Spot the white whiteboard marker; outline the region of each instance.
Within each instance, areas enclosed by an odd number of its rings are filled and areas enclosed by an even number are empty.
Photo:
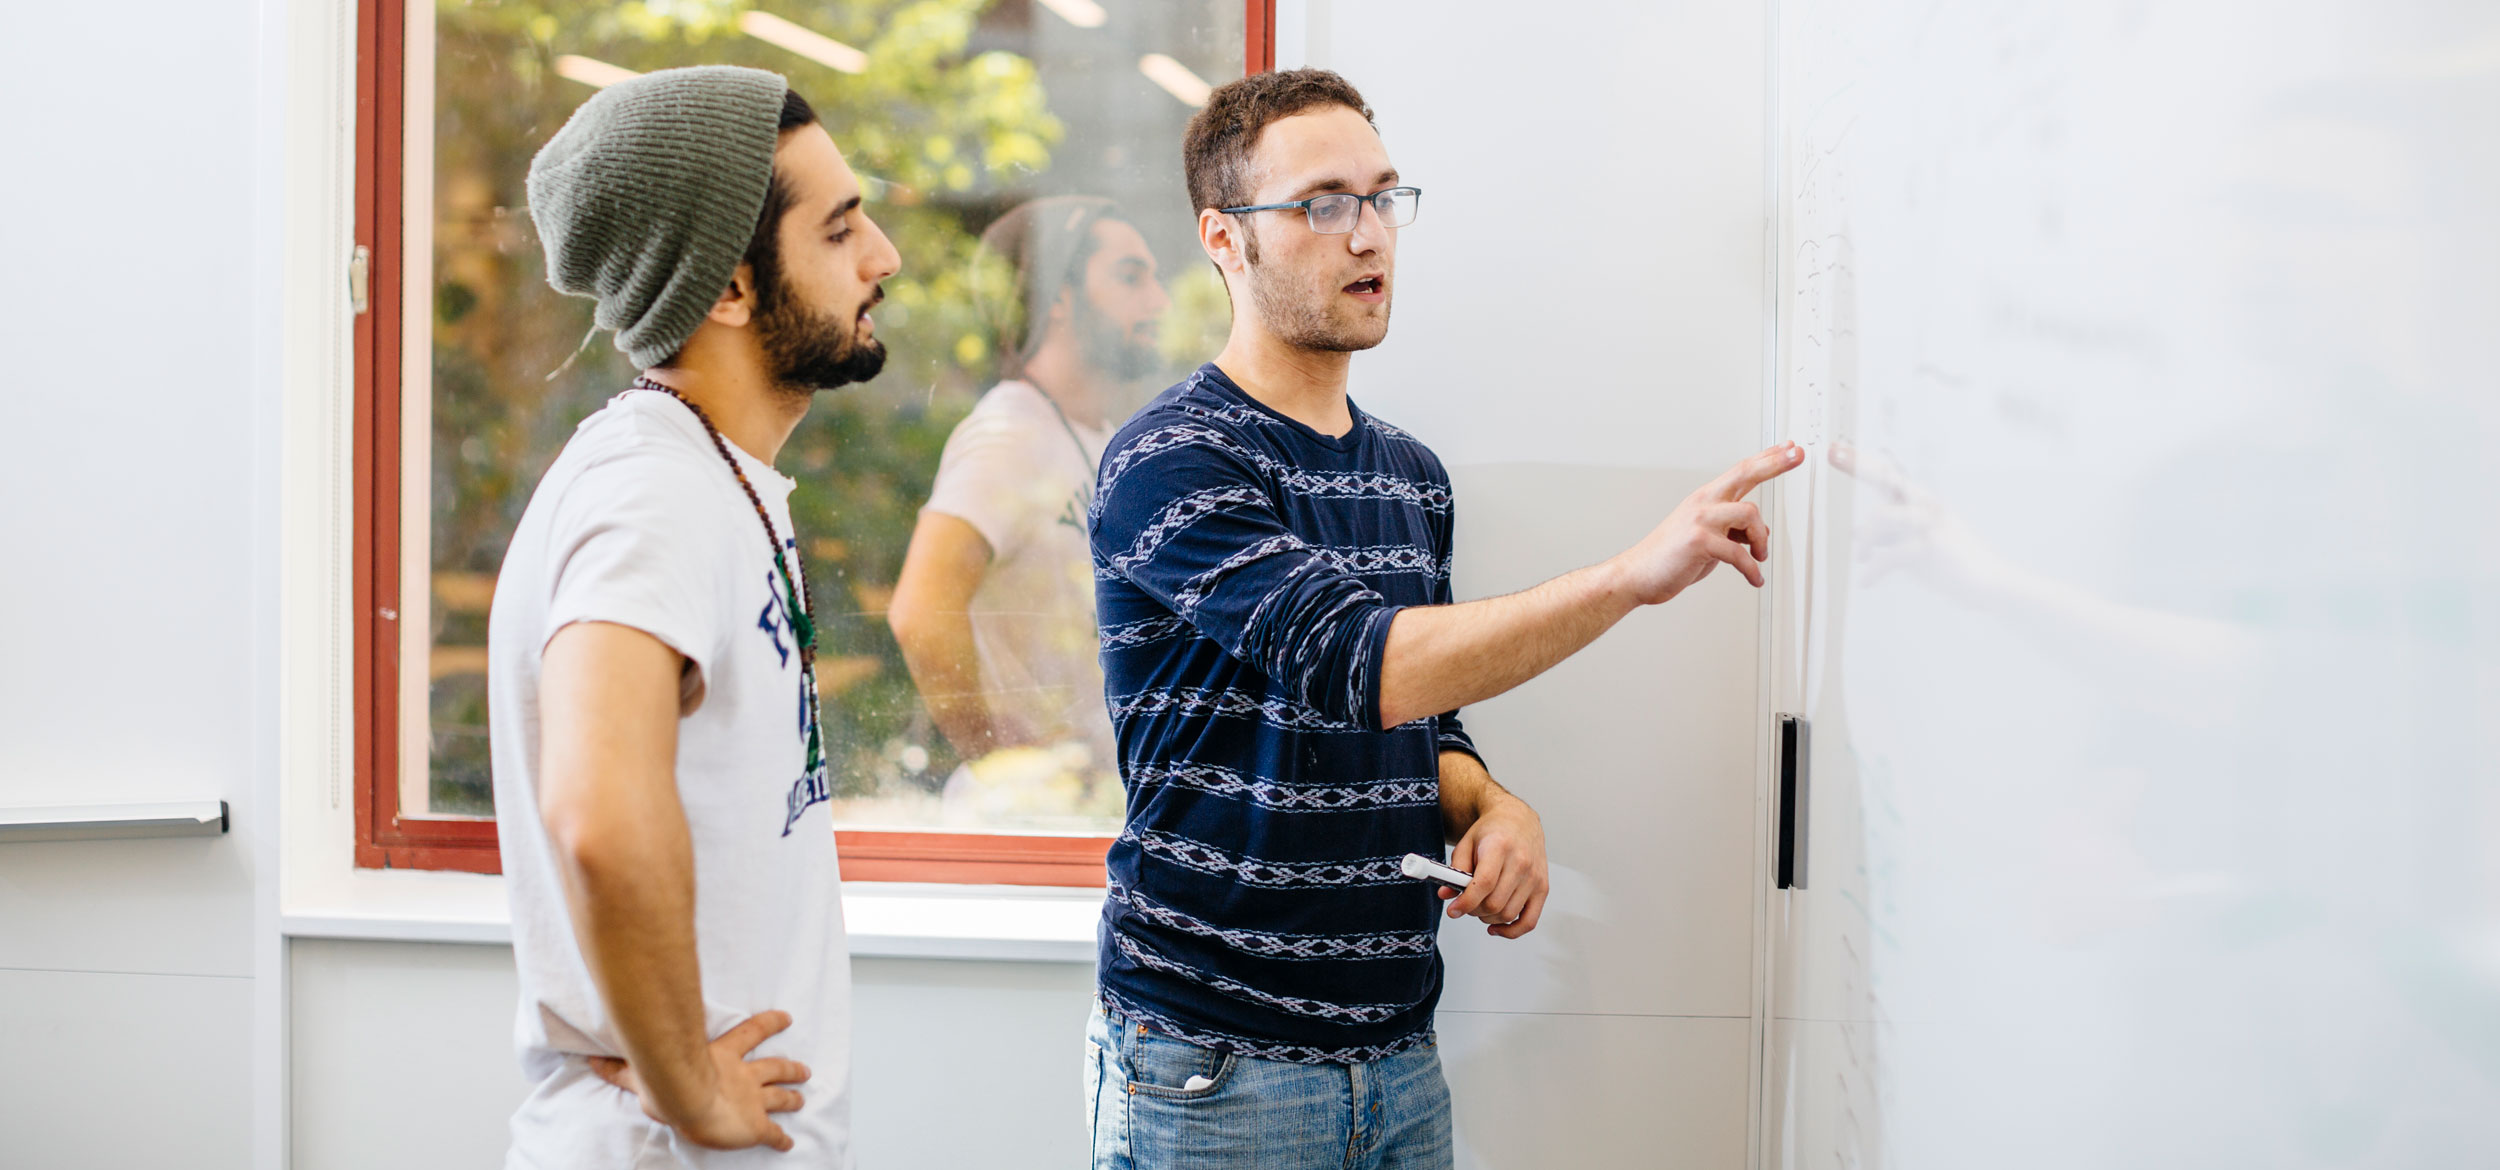
[[[1419,854],[1409,853],[1401,861],[1402,872],[1410,878],[1432,881],[1456,890],[1463,890],[1472,882],[1472,875],[1455,869]]]

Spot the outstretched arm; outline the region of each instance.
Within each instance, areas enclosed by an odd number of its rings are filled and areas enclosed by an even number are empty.
[[[1792,444],[1780,444],[1746,460],[1687,497],[1648,537],[1619,555],[1516,594],[1461,604],[1408,608],[1397,612],[1388,631],[1380,684],[1380,722],[1384,729],[1505,693],[1576,653],[1638,606],[1664,603],[1706,576],[1720,562],[1733,566],[1757,587],[1763,583],[1761,564],[1769,555],[1769,533],[1757,507],[1742,498],[1760,484],[1798,465],[1802,453]]]

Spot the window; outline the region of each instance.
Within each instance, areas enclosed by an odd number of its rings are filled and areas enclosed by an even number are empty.
[[[826,640],[817,671],[836,762],[835,817],[850,878],[1093,885],[1122,805],[1097,683],[1088,575],[1071,590],[1068,493],[1090,491],[1090,456],[1129,410],[1219,348],[1229,319],[1221,283],[1199,255],[1178,165],[1180,131],[1210,85],[1268,62],[1273,0],[361,0],[356,239],[369,260],[366,308],[356,319],[358,865],[496,871],[485,705],[485,628],[498,563],[530,492],[575,425],[634,374],[604,336],[588,341],[590,305],[549,290],[522,186],[531,154],[593,88],[651,69],[720,62],[774,69],[810,100],[869,188],[874,213],[905,256],[878,324],[891,358],[874,382],[823,396],[782,454]],[[976,573],[943,558],[905,559],[922,529],[928,542],[969,541],[987,557]]]

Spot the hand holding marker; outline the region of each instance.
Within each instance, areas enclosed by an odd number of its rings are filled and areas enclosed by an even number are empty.
[[[1401,860],[1401,870],[1407,876],[1414,879],[1431,881],[1455,891],[1464,890],[1472,882],[1472,875],[1415,853],[1409,853]]]

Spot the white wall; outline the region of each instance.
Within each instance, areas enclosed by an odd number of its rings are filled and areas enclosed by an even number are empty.
[[[265,209],[254,201],[262,157],[261,25],[251,0],[206,0],[117,11],[104,25],[86,4],[14,6],[9,16],[12,64],[0,74],[0,150],[0,337],[9,356],[0,470],[0,806],[218,798],[235,810],[235,832],[220,838],[0,845],[0,1164],[48,1167],[245,1167],[270,1135],[254,1086],[274,1083],[261,1028],[276,992],[266,932],[264,758],[268,714],[265,489],[257,461],[267,442]]]
[[[289,908],[343,914],[319,898],[388,886],[449,907],[492,901],[491,882],[381,874],[325,886],[339,854],[324,541],[336,538],[326,437],[337,433],[341,6],[153,1],[116,17],[114,81],[100,83],[92,54],[30,55],[1,77],[0,151],[42,164],[0,190],[0,302],[22,378],[0,472],[11,572],[0,576],[0,801],[212,795],[235,804],[236,832],[225,840],[0,846],[0,1162],[56,1166],[436,1166],[492,1160],[513,1095],[510,952],[500,946],[279,940],[276,778],[287,775]],[[1284,4],[1281,56],[1343,68],[1373,99],[1397,161],[1431,194],[1408,242],[1393,340],[1357,364],[1357,398],[1441,448],[1461,495],[1458,587],[1472,597],[1526,585],[1620,549],[1704,477],[1756,445],[1761,366],[1763,11],[1758,3],[1662,6],[1623,1],[1550,18],[1491,3]],[[1463,1165],[1737,1165],[1745,1158],[1757,725],[1755,599],[1726,579],[1625,627],[1547,679],[1471,714],[1495,772],[1544,810],[1559,876],[1545,928],[1519,945],[1452,930],[1443,1047],[1459,1097]],[[871,1166],[1066,1166],[1082,1157],[1077,1058],[1091,975],[1083,964],[861,960],[856,1064],[862,1157]],[[85,44],[85,10],[59,4],[18,17],[27,44]],[[1526,190],[1591,190],[1534,233],[1504,230]]]

